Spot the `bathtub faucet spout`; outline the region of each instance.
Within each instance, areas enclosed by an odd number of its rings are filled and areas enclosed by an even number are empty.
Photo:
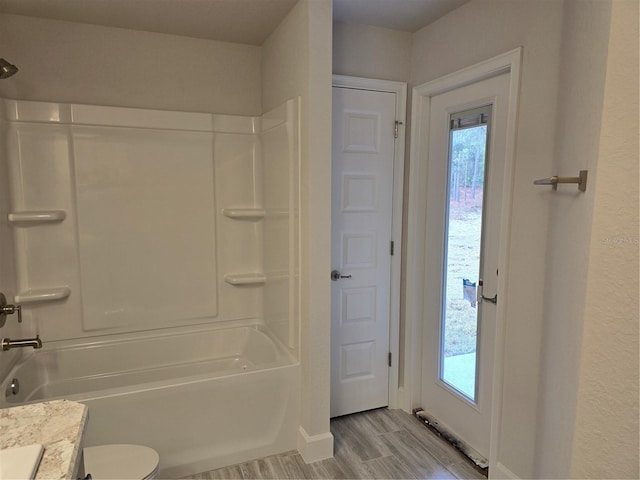
[[[2,351],[6,351],[13,348],[24,347],[32,347],[36,349],[42,348],[42,342],[40,339],[38,334],[35,338],[25,339],[12,340],[8,338],[2,338],[0,342],[1,347]]]

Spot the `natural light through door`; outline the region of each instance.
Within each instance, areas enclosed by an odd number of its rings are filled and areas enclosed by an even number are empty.
[[[485,161],[487,157],[489,120],[491,116],[491,105],[450,115],[450,124],[445,239],[443,292],[440,349],[440,379],[472,402],[477,403],[477,380],[478,332],[481,318],[477,303],[477,291],[481,269],[483,211],[485,176]]]
[[[456,442],[462,442],[481,464],[487,465],[493,438],[492,422],[499,405],[499,389],[502,378],[493,374],[500,366],[504,328],[504,310],[507,300],[504,293],[507,267],[512,172],[513,112],[517,90],[517,81],[506,68],[496,75],[496,60],[427,83],[414,90],[414,123],[415,128],[410,195],[410,237],[414,250],[409,249],[407,288],[414,303],[408,303],[421,315],[413,317],[422,328],[421,349],[420,407],[433,424]],[[516,51],[509,59],[515,62],[519,58]],[[464,310],[467,314],[458,318],[454,317]],[[484,294],[483,303],[477,301]],[[484,281],[482,293],[480,278]]]

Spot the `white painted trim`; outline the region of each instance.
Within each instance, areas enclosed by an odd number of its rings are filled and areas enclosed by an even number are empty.
[[[500,243],[505,248],[501,248],[498,267],[501,274],[499,278],[497,293],[503,300],[497,304],[496,315],[496,336],[494,356],[493,391],[492,396],[492,423],[491,430],[489,468],[498,468],[499,442],[502,414],[502,399],[504,376],[504,358],[507,302],[506,287],[509,281],[508,277],[510,252],[510,239],[516,147],[518,104],[519,99],[522,53],[521,47],[504,56],[504,62],[509,61],[510,77],[510,84],[505,153],[506,154],[503,189],[503,205],[501,222]]]
[[[333,75],[333,86],[338,87],[374,91],[387,92],[396,94],[396,120],[403,123],[398,127],[398,137],[395,143],[394,156],[392,223],[392,239],[394,243],[394,254],[391,259],[390,306],[390,351],[392,355],[392,366],[389,371],[389,408],[402,408],[400,401],[402,397],[399,382],[399,363],[400,353],[399,349],[400,339],[399,335],[400,327],[400,290],[402,259],[402,234],[403,204],[406,125],[407,83],[337,75]]]
[[[318,435],[309,436],[303,427],[301,425],[298,430],[297,447],[298,451],[306,463],[311,463],[333,457],[334,436],[329,432]]]
[[[420,393],[422,388],[421,369],[422,352],[423,308],[424,277],[421,266],[425,264],[425,240],[426,226],[424,214],[424,207],[426,203],[427,163],[419,160],[427,157],[426,150],[427,142],[420,140],[428,138],[429,125],[424,116],[417,113],[429,110],[430,104],[430,96],[422,95],[414,87],[412,98],[411,141],[410,148],[407,225],[406,281],[405,296],[405,342],[404,385],[400,407],[409,413],[415,408],[421,407]]]
[[[519,480],[519,477],[505,467],[502,463],[498,462],[494,467],[489,469],[488,479],[500,479]]]
[[[332,86],[375,91],[389,92],[399,94],[404,94],[405,100],[403,107],[406,106],[406,100],[407,84],[403,82],[373,79],[368,78],[337,75],[333,75],[333,79]],[[407,111],[405,107],[403,111]]]
[[[170,111],[138,108],[120,107],[67,103],[57,103],[4,99],[0,99],[0,117],[13,122],[32,122],[62,124],[143,128],[185,131],[193,131],[246,134],[255,134],[261,131],[262,116],[242,116],[208,113]]]
[[[422,331],[424,279],[423,275],[425,222],[424,214],[427,161],[428,115],[431,97],[504,73],[510,73],[509,98],[506,138],[506,154],[504,172],[503,208],[501,215],[500,241],[505,247],[500,250],[499,267],[498,298],[502,299],[496,310],[496,333],[492,395],[492,412],[490,442],[489,471],[509,473],[509,478],[518,478],[498,461],[498,449],[501,424],[505,334],[507,297],[505,293],[508,282],[509,238],[511,223],[514,166],[515,162],[517,114],[522,54],[522,47],[413,88],[411,147],[407,237],[407,275],[405,305],[405,343],[407,347],[404,377],[406,381],[402,408],[409,411],[420,403],[422,343]]]
[[[519,48],[493,58],[439,78],[416,87],[413,89],[416,94],[425,97],[430,97],[474,83],[512,71],[513,66],[516,58],[519,67],[522,48]]]

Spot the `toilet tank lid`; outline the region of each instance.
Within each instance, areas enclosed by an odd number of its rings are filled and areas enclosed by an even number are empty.
[[[84,448],[84,458],[85,472],[92,475],[93,479],[130,479],[141,480],[149,477],[157,472],[159,461],[159,454],[153,449],[145,446],[126,444],[110,444]]]

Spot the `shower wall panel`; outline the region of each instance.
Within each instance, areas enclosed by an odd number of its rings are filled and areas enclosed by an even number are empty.
[[[74,126],[72,132],[80,271],[82,280],[83,327],[85,331],[119,327],[152,328],[159,325],[190,322],[217,316],[217,293],[214,177],[212,155],[212,134],[205,132]]]
[[[297,347],[298,238],[297,102],[290,101],[271,117],[246,117],[4,100],[2,104],[6,130],[11,191],[12,225],[15,239],[18,291],[15,301],[24,305],[25,330],[40,334],[44,342],[172,327],[188,328],[223,322],[263,319],[292,350]]]
[[[253,211],[261,209],[262,200],[260,192],[260,135],[248,134],[225,134],[216,134],[214,149],[216,161],[216,177],[215,181],[219,210],[226,212],[245,211]],[[247,275],[263,273],[261,247],[263,227],[260,217],[237,217],[228,212],[229,216],[223,215],[220,220],[218,241],[220,270],[225,274]],[[220,297],[240,303],[249,291],[260,297],[254,300],[262,303],[262,283],[234,285],[224,281],[220,284]],[[256,316],[262,317],[262,309]]]
[[[292,100],[263,115],[262,133],[263,193],[265,213],[263,250],[265,277],[264,319],[267,324],[283,343],[293,350],[297,348],[298,330],[298,322],[293,320],[298,318],[299,279],[297,274],[299,270],[299,186],[298,103]]]
[[[10,210],[10,182],[8,173],[6,139],[7,123],[0,117],[0,244],[2,248],[0,252],[0,292],[4,293],[7,299],[11,299],[16,292],[15,253],[13,238],[13,229],[8,221],[8,214]],[[9,371],[23,353],[20,348],[15,350],[3,352],[0,362],[0,378],[4,378]],[[22,324],[17,323],[17,319],[8,316],[2,330],[2,336],[9,338],[21,338]]]
[[[62,335],[72,335],[81,328],[80,278],[77,257],[77,233],[74,227],[76,217],[72,192],[73,186],[72,166],[70,162],[71,137],[68,126],[57,123],[38,123],[57,116],[59,109],[44,105],[41,113],[33,104],[26,104],[18,119],[25,115],[34,122],[6,122],[8,165],[10,183],[10,214],[58,212],[60,216],[38,221],[29,220],[9,222],[13,228],[16,262],[17,291],[13,300],[23,305],[22,335],[28,336],[53,332]],[[65,293],[69,291],[74,292],[70,301],[25,302],[23,298],[35,292],[48,299],[55,293]],[[32,321],[41,318],[42,322]]]

